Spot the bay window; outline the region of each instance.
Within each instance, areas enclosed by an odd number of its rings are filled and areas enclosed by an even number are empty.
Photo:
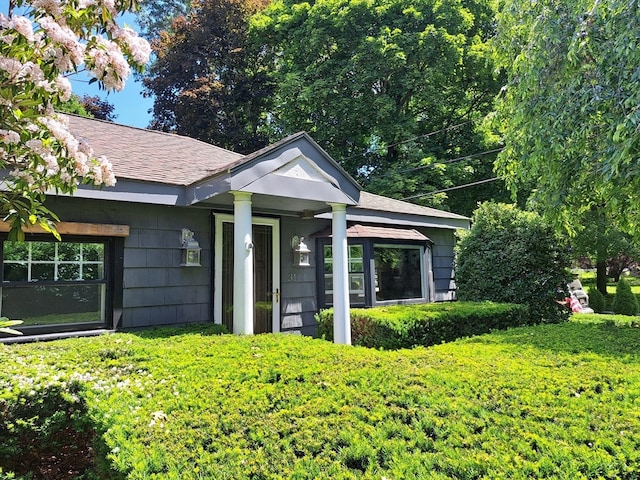
[[[350,305],[354,307],[363,307],[388,304],[430,301],[429,282],[431,266],[431,250],[427,238],[423,241],[415,240],[380,238],[352,238],[348,237],[348,280]],[[332,247],[329,238],[318,236],[318,264],[323,266],[318,277],[319,289],[319,308],[331,307],[333,300],[333,266]],[[401,235],[398,231],[394,230],[395,235]]]

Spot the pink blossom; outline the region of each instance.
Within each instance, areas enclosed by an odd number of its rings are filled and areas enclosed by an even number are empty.
[[[78,40],[77,36],[69,27],[61,25],[52,18],[46,16],[39,19],[40,26],[55,45],[56,43],[61,50],[56,56],[68,54],[68,60],[75,65],[80,65],[83,61],[83,57],[85,52],[84,47]]]
[[[93,46],[88,50],[87,55],[91,58],[87,60],[87,66],[90,72],[97,78],[102,81],[107,89],[122,90],[126,80],[130,73],[130,68],[124,57],[120,48],[117,43],[100,37],[92,37]]]
[[[62,5],[60,1],[56,0],[32,0],[31,5],[36,9],[41,10],[48,13],[49,15],[56,16],[60,15],[62,12]]]
[[[116,24],[112,32],[115,38],[124,41],[128,48],[135,63],[141,65],[148,63],[151,53],[151,48],[149,43],[144,39],[138,36],[138,35],[135,31],[128,27],[121,28]]]
[[[59,92],[60,98],[63,102],[68,101],[71,97],[72,93],[72,89],[71,84],[67,78],[59,74],[55,81],[57,88]]]
[[[27,40],[31,41],[34,39],[34,35],[31,21],[25,17],[21,16],[13,16],[12,19],[12,25],[8,28],[13,28],[19,33],[24,36]]]
[[[83,153],[78,153],[74,160],[73,166],[75,172],[77,176],[83,177],[87,175],[89,171],[88,161],[88,157]]]
[[[22,67],[22,63],[13,58],[0,57],[0,69],[6,71],[9,75],[10,78],[15,77],[19,74]]]
[[[44,73],[38,65],[31,61],[29,61],[22,65],[20,73],[20,77],[28,81],[34,82],[38,82],[43,81],[45,77]]]
[[[10,144],[16,144],[20,142],[20,135],[16,132],[12,130],[1,130],[0,128],[0,137],[5,143]]]

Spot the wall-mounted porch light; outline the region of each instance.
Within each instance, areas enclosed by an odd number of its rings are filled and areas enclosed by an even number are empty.
[[[303,267],[310,266],[310,256],[311,252],[307,245],[304,242],[304,237],[299,237],[296,235],[292,238],[293,260],[293,265]]]
[[[194,233],[190,230],[186,228],[182,228],[182,245],[181,247],[182,261],[180,266],[201,266],[200,261],[200,257],[201,249],[198,242],[194,238]]]

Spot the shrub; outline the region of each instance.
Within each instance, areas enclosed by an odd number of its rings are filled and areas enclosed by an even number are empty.
[[[604,296],[596,287],[590,286],[587,293],[589,297],[589,306],[597,313],[603,313],[606,309],[606,300]]]
[[[338,345],[297,335],[207,335],[207,328],[170,336],[156,330],[156,337],[125,333],[0,347],[0,399],[18,396],[17,390],[30,391],[35,383],[48,382],[54,377],[79,379],[83,388],[76,391],[106,448],[103,455],[114,471],[82,476],[83,480],[128,478],[154,480],[251,479],[348,480],[363,479],[640,479],[639,430],[640,361],[637,327],[595,323],[601,316],[591,315],[590,323],[577,324],[590,316],[574,315],[571,322],[506,330],[432,347],[398,351],[383,351]],[[37,480],[27,474],[14,477],[21,480]],[[52,474],[45,478],[61,480],[67,477]],[[0,433],[0,442],[10,440]]]
[[[401,305],[363,309],[351,309],[351,336],[352,344],[373,348],[391,349],[408,348],[420,345],[427,346],[455,340],[459,338],[487,333],[494,330],[526,325],[531,323],[527,306],[514,304],[500,304],[489,302],[476,303],[472,302],[450,302],[444,303],[409,305]],[[319,336],[333,340],[333,310],[322,310],[317,316]]]
[[[490,301],[504,303],[523,303],[529,306],[531,315],[539,322],[558,322],[568,319],[568,312],[556,303],[558,287],[564,289],[569,280],[568,260],[560,247],[561,243],[552,228],[538,214],[519,210],[514,205],[498,204],[489,202],[483,204],[475,211],[472,230],[461,233],[461,238],[457,247],[456,279],[458,299],[466,301]]]
[[[30,383],[28,388],[21,390],[16,388],[0,399],[0,474],[0,478],[11,478],[12,473],[22,478],[31,478],[35,480],[54,478],[88,478],[95,474],[99,477],[118,478],[96,453],[106,450],[100,440],[96,427],[91,419],[82,394],[82,386],[76,381],[60,383],[43,380]]]
[[[637,299],[633,293],[629,284],[622,277],[617,284],[616,291],[612,305],[613,313],[625,315],[637,315],[639,307]]]

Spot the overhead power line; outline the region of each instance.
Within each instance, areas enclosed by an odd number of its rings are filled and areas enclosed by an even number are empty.
[[[423,169],[432,167],[443,164],[448,164],[462,161],[475,158],[486,155],[503,151],[504,147],[494,149],[452,159],[424,165],[403,170],[396,171],[381,175],[382,177],[394,174],[399,174],[411,172]]]
[[[414,195],[409,197],[402,198],[403,201],[419,198],[421,198],[432,195],[473,186],[490,182],[498,180],[498,176],[490,178],[465,184],[447,188],[430,192],[423,194]]]
[[[386,145],[382,148],[388,148],[393,147],[414,141],[419,139],[426,138],[455,129],[459,128],[467,124],[471,123],[471,121],[467,121],[451,126],[442,128],[438,130],[434,131],[397,142],[392,144]],[[372,151],[367,151],[365,152],[359,153],[351,155],[342,159],[342,161],[348,160],[357,157],[364,156],[368,154],[373,153]]]
[[[423,138],[427,138],[434,135],[445,132],[450,130],[459,128],[467,124],[471,123],[471,121],[467,121],[448,127],[442,128],[442,129],[425,134],[421,135],[391,144],[387,145],[386,148],[397,146],[402,144],[407,143]]]

